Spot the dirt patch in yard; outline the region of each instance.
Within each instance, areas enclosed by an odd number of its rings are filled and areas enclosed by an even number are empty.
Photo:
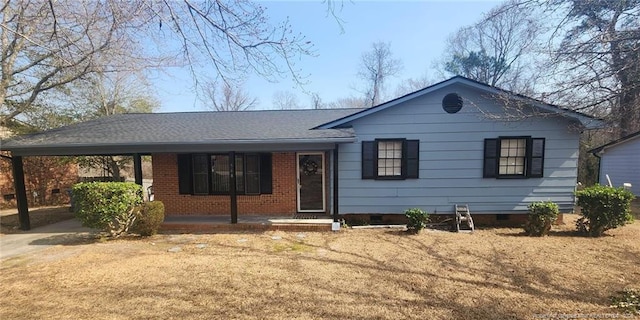
[[[74,218],[74,214],[70,211],[68,206],[62,207],[47,207],[30,209],[29,213],[31,228],[35,228]],[[7,234],[24,232],[19,229],[19,220],[16,208],[12,210],[2,210],[2,214],[0,216],[0,234]]]
[[[34,255],[17,257],[2,262],[0,290],[0,319],[156,319],[188,318],[207,319],[308,319],[313,318],[368,319],[537,319],[579,314],[592,318],[616,312],[608,306],[608,297],[623,288],[637,288],[640,284],[640,221],[610,232],[603,238],[586,238],[573,235],[574,215],[568,215],[564,226],[555,227],[551,236],[540,238],[523,237],[521,229],[502,228],[478,230],[474,234],[427,230],[417,235],[407,235],[400,231],[387,229],[345,230],[338,233],[305,233],[287,232],[161,235],[139,240],[118,240],[92,244],[54,247]]]

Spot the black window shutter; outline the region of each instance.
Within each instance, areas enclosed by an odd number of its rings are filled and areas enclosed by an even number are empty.
[[[362,141],[362,179],[374,179],[376,175],[377,162],[376,160],[377,156],[376,147],[376,141]]]
[[[527,153],[528,157],[527,161],[528,165],[527,176],[530,177],[543,177],[544,160],[545,144],[545,138],[534,138],[529,140],[529,149]]]
[[[405,178],[410,179],[415,179],[419,178],[419,140],[405,140],[403,149],[406,150],[404,159],[403,168]]]
[[[498,139],[484,139],[484,150],[483,173],[483,178],[492,178],[497,177],[497,164],[499,149],[498,143]]]
[[[177,154],[178,174],[179,194],[192,194],[193,187],[192,166],[191,154]]]
[[[272,153],[261,153],[260,156],[260,194],[272,194]]]

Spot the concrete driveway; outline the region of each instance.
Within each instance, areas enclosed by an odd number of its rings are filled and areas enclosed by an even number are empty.
[[[68,220],[30,230],[26,232],[15,234],[8,234],[0,235],[0,260],[15,256],[42,250],[54,246],[64,244],[77,239],[85,238],[89,235],[97,232],[88,228],[82,227],[81,223],[75,219]]]

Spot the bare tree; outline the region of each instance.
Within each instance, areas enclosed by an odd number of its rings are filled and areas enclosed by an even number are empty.
[[[358,75],[361,79],[365,81],[367,86],[364,92],[369,105],[373,106],[380,103],[387,79],[398,74],[402,68],[402,63],[399,59],[394,59],[390,47],[390,43],[380,42],[376,42],[372,44],[371,50],[362,54]]]
[[[539,34],[543,32],[543,26],[540,19],[532,13],[532,7],[523,5],[515,0],[511,0],[491,10],[477,23],[460,29],[448,39],[443,60],[438,67],[448,73],[459,75],[494,86],[499,86],[520,93],[531,93],[533,89],[532,85],[536,75],[535,58],[539,42]]]
[[[422,89],[434,83],[429,77],[425,74],[417,78],[410,78],[406,79],[399,84],[398,85],[395,93],[397,97],[402,96]]]
[[[121,57],[120,49],[124,47],[129,35],[123,26],[127,25],[125,12],[130,8],[125,4],[115,7],[102,2],[89,4],[81,2],[67,1],[54,2],[18,0],[5,2],[0,9],[0,42],[2,46],[2,63],[0,90],[0,123],[5,123],[33,107],[46,100],[46,95],[93,72],[102,71],[108,66],[103,63],[108,59],[116,60]]]
[[[276,91],[273,96],[273,106],[277,109],[283,110],[296,109],[301,109],[298,97],[296,94],[290,91]]]
[[[340,98],[333,102],[327,104],[327,108],[337,108],[335,109],[344,108],[367,108],[368,106],[369,100],[365,98],[361,97],[346,97],[344,98]]]
[[[575,109],[606,117],[611,125],[616,128],[618,137],[640,130],[640,1],[635,0],[625,1],[566,1],[544,1],[540,4],[544,6],[549,14],[561,17],[549,42],[552,59],[549,70],[557,71],[548,75],[550,85],[547,85],[546,95],[565,104],[575,106]]]
[[[311,109],[322,109],[326,108],[326,104],[322,101],[322,99],[319,94],[320,93],[314,92],[310,94]]]
[[[144,73],[140,72],[113,72],[109,73],[95,73],[86,77],[80,82],[75,82],[71,87],[72,92],[68,98],[72,110],[76,111],[77,118],[75,120],[85,120],[125,113],[151,113],[159,107],[160,103],[153,95]],[[81,167],[100,169],[118,182],[121,178],[123,169],[129,166],[132,162],[132,158],[128,156],[109,156],[78,157],[76,160]]]
[[[2,67],[0,82],[0,124],[10,120],[32,108],[44,105],[48,95],[57,89],[64,90],[67,85],[96,72],[107,72],[171,65],[187,65],[195,78],[202,66],[211,66],[222,79],[233,79],[251,72],[270,78],[289,75],[299,83],[303,82],[293,61],[301,55],[311,54],[311,44],[300,35],[292,33],[287,21],[275,26],[270,25],[263,6],[248,0],[176,1],[155,1],[149,0],[125,2],[117,0],[61,1],[9,0],[0,5],[0,35]],[[155,48],[148,45],[156,43]]]
[[[84,118],[94,118],[116,114],[131,113],[150,113],[159,107],[160,103],[152,93],[151,87],[144,73],[142,72],[113,72],[109,73],[96,73],[86,78],[86,80],[75,84],[72,88],[77,94],[72,95],[73,108],[77,110],[85,110]]]
[[[258,101],[255,97],[250,97],[248,93],[243,89],[243,85],[239,84],[233,86],[227,82],[220,83],[208,81],[202,87],[202,97],[201,99],[206,106],[215,111],[244,111],[252,108],[256,106]]]

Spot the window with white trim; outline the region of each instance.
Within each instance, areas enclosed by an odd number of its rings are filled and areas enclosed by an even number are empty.
[[[545,138],[534,138],[526,137],[501,137],[494,139],[485,139],[484,144],[484,154],[483,177],[488,178],[528,178],[543,177],[544,162]]]
[[[402,175],[402,149],[403,141],[377,141],[378,153],[377,167],[378,177],[398,177]]]
[[[525,175],[526,146],[527,139],[500,139],[500,154],[498,175]]]

